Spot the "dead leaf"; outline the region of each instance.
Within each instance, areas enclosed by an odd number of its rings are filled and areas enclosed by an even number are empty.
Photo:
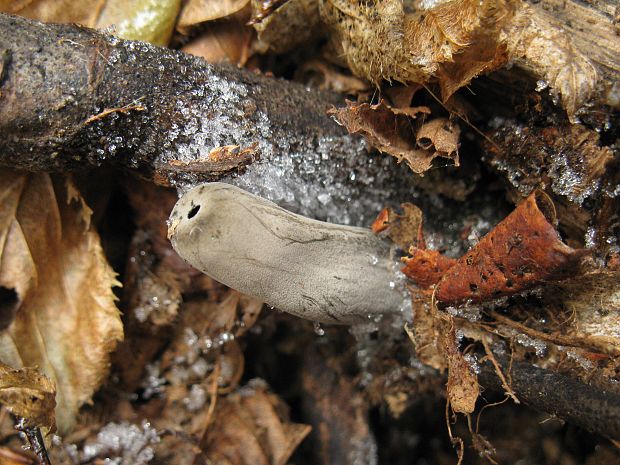
[[[124,39],[145,41],[156,45],[167,46],[169,42],[181,5],[181,0],[135,0],[131,1],[121,0],[106,0],[97,19],[96,27],[100,29],[111,27],[114,35]]]
[[[564,30],[553,25],[546,17],[542,9],[534,9],[523,1],[519,6],[514,18],[506,28],[502,31],[501,40],[506,43],[509,55],[524,67],[531,70],[551,87],[552,91],[560,95],[563,107],[572,123],[577,122],[576,115],[578,111],[594,93],[598,82],[598,77],[596,69],[590,60],[574,47],[571,39]]]
[[[111,288],[119,284],[102,251],[98,236],[89,223],[89,215],[70,180],[52,179],[48,174],[25,174],[3,169],[0,173],[0,195],[3,199],[0,211],[0,285],[9,299],[12,316],[3,320],[4,329],[0,335],[0,359],[13,366],[37,366],[56,383],[58,407],[56,413],[59,429],[64,432],[68,431],[74,422],[78,408],[88,401],[106,376],[108,365],[108,356],[123,335],[122,325]]]
[[[534,191],[529,197],[519,204],[515,210],[503,220],[473,248],[462,257],[443,276],[436,288],[436,299],[444,304],[456,304],[468,300],[472,302],[482,302],[502,296],[512,295],[547,281],[561,279],[573,270],[579,259],[584,255],[584,251],[575,250],[562,242],[554,226],[556,219],[555,207],[550,198],[541,191]]]
[[[390,208],[382,210],[372,225],[373,232],[377,233],[385,231],[385,235],[403,250],[408,250],[408,248],[414,244],[419,245],[420,242],[424,242],[422,231],[423,212],[415,205],[410,203],[403,203],[401,206],[403,213],[401,214]]]
[[[358,133],[363,135],[369,143],[380,151],[396,157],[399,162],[405,160],[410,168],[417,174],[422,174],[432,166],[432,161],[437,157],[447,157],[456,160],[456,153],[453,144],[454,139],[458,140],[459,131],[458,127],[441,119],[427,127],[420,141],[427,144],[428,150],[419,147],[418,140],[419,124],[415,124],[412,118],[418,115],[431,113],[427,107],[417,107],[411,111],[399,109],[393,109],[383,101],[375,105],[364,103],[355,103],[348,101],[345,108],[333,109],[329,111],[339,123],[345,126],[350,133]],[[436,142],[439,149],[434,146]]]
[[[250,0],[190,0],[186,2],[181,11],[176,27],[179,32],[186,34],[189,32],[190,28],[204,22],[226,18],[238,12],[248,4]]]
[[[428,296],[420,295],[415,292],[411,292],[413,313],[413,322],[411,327],[407,327],[407,332],[416,349],[416,356],[421,362],[442,372],[447,368],[447,363],[442,331],[443,327],[442,321],[438,318],[437,311],[432,308],[431,300]]]
[[[418,146],[425,150],[434,151],[434,157],[441,157],[453,160],[457,167],[459,163],[458,158],[458,153],[460,129],[458,125],[445,118],[436,118],[422,125],[417,133],[416,138]]]
[[[238,465],[285,465],[293,452],[310,431],[310,426],[289,422],[286,407],[280,399],[273,394],[269,393],[264,382],[255,379],[247,386],[219,401],[214,422],[205,437],[206,443],[204,449],[208,463],[221,464],[231,463]]]
[[[13,414],[25,420],[24,426],[42,428],[48,433],[55,432],[55,419],[54,410],[56,406],[55,398],[56,390],[54,383],[50,379],[35,368],[28,368],[14,369],[0,361],[0,402]]]
[[[446,316],[446,321],[444,337],[444,344],[448,367],[448,373],[447,392],[449,401],[452,408],[455,412],[462,413],[473,413],[480,390],[476,375],[458,348],[457,343],[455,325],[452,317]]]
[[[282,53],[293,50],[305,43],[320,39],[322,35],[320,29],[321,23],[318,11],[318,0],[298,0],[274,1],[266,2],[262,0],[251,0],[253,13],[251,23],[257,32],[258,36],[257,49],[261,54],[270,51],[277,53]],[[266,10],[263,6],[267,3],[276,7]]]
[[[409,257],[404,257],[402,261],[406,264],[401,270],[404,274],[416,284],[423,288],[427,288],[438,283],[448,270],[456,264],[457,260],[446,256],[435,250],[431,250],[415,247],[409,248]]]
[[[0,12],[14,14],[44,22],[57,23],[74,23],[83,25],[89,27],[94,27],[98,16],[107,0],[84,0],[77,2],[70,0],[0,0]]]
[[[186,53],[202,57],[210,63],[217,63],[228,62],[240,66],[244,66],[250,57],[254,33],[253,29],[246,24],[249,17],[249,11],[245,8],[236,13],[218,21],[211,21],[202,26],[201,34],[180,49]]]
[[[461,0],[438,3],[429,8],[407,6],[407,11],[400,0],[383,0],[370,5],[363,1],[325,0],[321,3],[321,14],[326,23],[331,26],[335,33],[334,39],[340,42],[349,66],[355,74],[378,84],[382,80],[410,83],[424,83],[437,74],[442,64],[450,64],[452,73],[446,82],[444,100],[457,88],[468,83],[471,78],[482,72],[494,69],[503,62],[497,56],[500,45],[498,41],[486,40],[484,59],[474,59],[466,52],[468,48],[481,42],[483,37],[491,39],[498,36],[500,29],[511,17],[511,6],[513,1],[497,2],[491,1]]]

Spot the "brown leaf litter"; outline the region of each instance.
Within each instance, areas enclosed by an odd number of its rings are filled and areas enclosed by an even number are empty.
[[[554,93],[559,94],[564,108],[573,122],[578,111],[594,93],[599,78],[592,63],[573,46],[570,36],[562,28],[551,23],[542,9],[530,7],[526,2],[515,0],[494,1],[458,0],[443,2],[428,8],[397,0],[383,0],[372,2],[337,0],[325,0],[320,3],[321,17],[333,30],[332,40],[342,49],[349,68],[357,75],[377,84],[383,80],[407,83],[426,83],[433,79],[438,79],[444,103],[458,88],[465,86],[477,75],[495,70],[512,60],[530,70],[549,85]]]
[[[383,100],[376,104],[347,102],[347,106],[343,108],[333,109],[329,111],[339,123],[345,126],[350,133],[360,133],[374,147],[380,151],[387,153],[395,157],[399,163],[404,160],[415,173],[422,174],[430,168],[434,159],[438,157],[446,158],[458,165],[458,144],[460,132],[458,125],[445,118],[436,118],[427,122],[417,117],[431,113],[427,107],[414,107],[402,108],[392,107]]]
[[[37,366],[57,384],[57,420],[60,431],[68,431],[74,423],[78,408],[90,399],[107,374],[109,354],[124,335],[112,288],[119,284],[102,251],[98,236],[90,223],[91,213],[71,181],[51,178],[48,174],[27,174],[4,170],[0,174],[0,195],[2,199],[0,211],[0,285],[4,291],[0,359],[14,367]]]
[[[459,304],[467,301],[473,303],[488,301],[500,297],[516,294],[544,282],[558,280],[568,275],[584,255],[586,251],[573,249],[562,242],[555,228],[556,218],[555,208],[550,198],[541,191],[534,191],[507,217],[503,220],[474,247],[455,263],[451,259],[447,259],[438,254],[414,248],[410,251],[412,258],[404,258],[406,266],[402,269],[409,277],[423,287],[428,287],[431,283],[430,276],[442,278],[436,284],[434,295],[438,302],[449,305]],[[426,276],[423,271],[431,271]],[[417,263],[421,265],[420,269],[416,268]]]

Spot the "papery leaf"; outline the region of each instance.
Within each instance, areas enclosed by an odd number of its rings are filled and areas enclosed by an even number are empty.
[[[52,179],[48,174],[25,174],[3,169],[0,173],[0,196],[2,200],[0,211],[0,282],[4,294],[12,297],[1,306],[3,330],[0,334],[0,359],[14,367],[37,366],[56,383],[58,392],[56,417],[61,431],[69,431],[79,407],[90,399],[107,374],[109,354],[123,334],[122,326],[111,287],[119,285],[112,270],[106,260],[97,234],[89,223],[90,214],[70,180]]]

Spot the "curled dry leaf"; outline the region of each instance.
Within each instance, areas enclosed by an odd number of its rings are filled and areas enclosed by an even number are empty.
[[[266,2],[262,0],[252,0],[253,17],[251,21],[258,35],[257,49],[261,54],[270,51],[277,53],[283,53],[294,49],[307,42],[314,41],[321,37],[320,30],[321,23],[318,8],[318,0],[288,0],[284,2]],[[264,3],[276,4],[275,8],[265,11]]]
[[[554,225],[556,221],[555,208],[550,198],[541,191],[535,191],[519,205],[513,212],[503,220],[473,248],[458,260],[456,264],[447,271],[437,285],[435,294],[438,301],[448,304],[456,304],[469,300],[473,302],[483,302],[502,296],[512,295],[549,280],[558,280],[572,271],[580,258],[584,255],[584,251],[576,250],[563,243]]]
[[[426,288],[438,283],[445,273],[457,263],[457,260],[443,255],[439,251],[415,247],[411,246],[409,250],[409,257],[404,257],[403,260],[405,264],[401,271],[418,285],[424,288]]]
[[[430,110],[426,107],[418,107],[406,109],[391,108],[384,100],[375,105],[347,101],[347,107],[329,110],[339,123],[345,126],[350,133],[360,133],[376,148],[397,158],[399,162],[405,160],[410,168],[417,174],[422,174],[431,167],[433,160],[438,157],[444,157],[454,160],[458,165],[458,141],[460,130],[457,125],[443,118],[439,118],[424,124],[418,124],[412,119],[421,114],[429,114]]]
[[[310,431],[310,425],[291,423],[288,419],[287,407],[278,397],[268,391],[263,381],[254,380],[233,394],[219,400],[216,409],[213,425],[206,436],[205,454],[208,462],[218,464],[255,465],[285,465],[293,452]]]
[[[190,0],[184,3],[176,26],[180,33],[187,33],[192,27],[205,22],[226,18],[242,10],[249,2],[249,0]]]
[[[35,368],[28,367],[19,369],[15,369],[0,362],[0,402],[13,414],[25,420],[24,426],[41,428],[48,432],[55,432],[55,418],[54,411],[56,404],[55,399],[56,389],[53,381]]]
[[[409,203],[405,203],[400,205],[404,213],[400,214],[390,208],[386,208],[380,212],[377,218],[373,223],[371,227],[374,233],[384,232],[388,237],[403,250],[407,250],[413,244],[418,245],[425,240],[422,234],[423,213],[416,205]]]
[[[71,428],[79,407],[90,399],[107,374],[109,354],[124,334],[111,287],[119,285],[102,251],[98,236],[90,224],[90,212],[70,181],[52,178],[46,174],[26,174],[5,170],[0,172],[0,195],[2,199],[0,211],[0,287],[2,291],[4,316],[0,336],[0,358],[14,367],[37,366],[56,383],[58,407],[56,413],[59,429],[64,433]]]

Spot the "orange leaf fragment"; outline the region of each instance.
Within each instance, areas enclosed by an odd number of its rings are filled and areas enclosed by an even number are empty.
[[[403,258],[405,265],[401,270],[405,275],[421,287],[426,288],[438,283],[446,272],[457,263],[456,259],[447,257],[435,250],[428,250],[415,247],[411,247],[409,250],[410,257]]]
[[[584,254],[584,250],[575,250],[562,242],[554,225],[556,218],[555,208],[550,198],[541,191],[535,191],[526,199],[450,269],[443,276],[437,286],[436,296],[438,301],[448,304],[457,304],[468,300],[472,302],[482,302],[498,297],[512,295],[549,280],[555,280],[567,275],[573,268]]]

